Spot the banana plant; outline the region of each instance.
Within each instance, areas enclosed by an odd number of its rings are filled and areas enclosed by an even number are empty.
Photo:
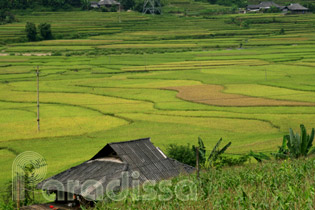
[[[202,137],[198,137],[198,141],[199,155],[199,161],[202,165],[206,160],[206,147],[205,147],[202,139],[200,138]],[[193,144],[192,149],[195,153],[196,149],[196,148]]]
[[[219,149],[219,146],[222,141],[222,138],[220,138],[220,139],[216,144],[214,148],[212,150],[205,164],[206,168],[209,168],[213,166],[213,162],[215,162],[218,158],[221,155],[226,151],[231,144],[231,142],[230,142],[227,144],[221,149]]]
[[[311,135],[307,134],[305,126],[302,123],[300,126],[301,133],[296,133],[295,135],[293,131],[290,127],[289,131],[289,135],[285,135],[283,138],[283,142],[281,147],[279,147],[279,149],[278,154],[274,154],[278,157],[291,157],[298,158],[302,156],[306,157],[310,152],[314,138],[314,134],[315,132],[313,127],[311,133]]]

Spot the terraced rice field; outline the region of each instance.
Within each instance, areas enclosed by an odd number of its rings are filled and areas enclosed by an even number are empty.
[[[229,152],[266,151],[275,150],[290,127],[297,129],[302,122],[308,128],[315,127],[315,76],[314,72],[315,52],[315,19],[313,14],[285,16],[281,14],[237,14],[212,16],[198,10],[204,3],[193,4],[195,9],[183,14],[184,7],[176,3],[167,6],[165,15],[159,16],[152,16],[131,12],[118,13],[84,12],[36,12],[18,17],[20,22],[0,26],[1,53],[0,60],[0,165],[0,186],[10,179],[11,164],[15,156],[10,150],[20,152],[30,150],[38,152],[47,159],[49,176],[91,157],[108,142],[150,137],[155,144],[163,149],[168,143],[187,144],[195,144],[199,135],[203,138],[207,147],[212,147],[219,138],[233,142]],[[54,35],[63,39],[35,42],[12,42],[24,37],[24,26],[27,21],[51,23]],[[36,116],[36,77],[35,70],[38,65],[40,69],[40,99],[41,131],[37,133]],[[250,21],[250,28],[243,28],[231,22],[232,18]],[[279,35],[280,28],[284,28],[285,34]],[[52,56],[35,56],[36,53]]]

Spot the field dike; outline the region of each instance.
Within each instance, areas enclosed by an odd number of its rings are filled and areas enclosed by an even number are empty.
[[[224,87],[220,85],[194,85],[192,86],[168,87],[164,89],[179,91],[178,92],[177,97],[185,100],[195,102],[212,105],[219,106],[245,106],[243,107],[250,106],[314,106],[314,103],[302,102],[295,101],[279,100],[269,99],[258,97],[253,97],[236,94],[223,93]]]

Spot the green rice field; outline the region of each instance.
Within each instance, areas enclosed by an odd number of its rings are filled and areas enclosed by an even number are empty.
[[[196,144],[198,136],[202,137],[207,147],[211,148],[221,138],[232,143],[229,152],[244,153],[250,151],[275,151],[289,128],[297,130],[302,123],[309,129],[315,126],[315,14],[294,15],[272,14],[232,14],[212,15],[207,13],[207,9],[213,9],[214,5],[186,1],[193,6],[185,9],[179,1],[166,6],[164,15],[144,15],[135,12],[107,13],[92,11],[54,12],[35,12],[17,15],[19,22],[0,26],[0,182],[1,187],[11,178],[11,165],[15,157],[14,152],[35,151],[46,157],[48,165],[47,177],[88,159],[109,142],[129,140],[151,136],[151,141],[163,150],[168,143]],[[34,42],[24,42],[25,36],[24,29],[26,22],[42,23],[46,22],[51,24],[54,40]],[[40,68],[40,132],[37,131],[36,109],[36,67]],[[238,22],[248,21],[250,27],[243,27]],[[215,9],[226,9],[218,5]],[[284,29],[284,35],[279,32]]]

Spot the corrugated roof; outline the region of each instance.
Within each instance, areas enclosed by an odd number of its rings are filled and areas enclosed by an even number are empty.
[[[304,11],[309,9],[303,6],[298,3],[293,3],[295,4],[292,4],[286,7],[290,10],[297,11],[301,10]]]
[[[281,7],[277,4],[271,1],[264,1],[259,4],[260,8],[266,8],[275,7],[279,8]]]
[[[101,0],[97,3],[101,6],[104,5],[119,5],[120,3],[114,0]]]
[[[248,5],[247,8],[250,9],[268,9],[272,7],[282,8],[282,6],[280,6],[272,1],[265,1],[261,2],[257,5]]]
[[[103,189],[106,189],[108,182],[114,179],[120,179],[123,171],[128,172],[130,177],[133,171],[138,171],[140,174],[139,181],[142,183],[147,180],[153,180],[158,181],[177,176],[182,173],[191,173],[194,171],[194,167],[189,166],[167,157],[152,144],[149,138],[121,142],[109,143],[103,148],[93,157],[89,160],[77,166],[71,168],[44,181],[38,185],[38,188],[42,188],[45,182],[51,180],[56,180],[60,182],[65,186],[69,180],[79,181],[81,186],[86,180],[94,180],[98,181],[103,185]],[[77,194],[81,194],[80,187],[74,191]],[[46,190],[57,190],[54,188],[43,188]],[[67,191],[66,187],[63,191]]]

